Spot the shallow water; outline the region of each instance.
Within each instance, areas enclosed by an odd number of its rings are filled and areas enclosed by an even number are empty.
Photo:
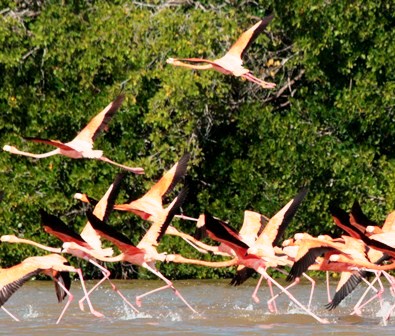
[[[362,294],[365,287],[361,286],[345,303],[332,312],[325,311],[326,293],[323,283],[319,283],[315,292],[312,308],[314,313],[329,320],[330,324],[322,325],[306,314],[283,295],[277,299],[278,314],[269,313],[265,302],[270,298],[267,286],[263,285],[258,293],[262,303],[254,304],[251,295],[257,280],[251,280],[239,287],[228,286],[229,280],[213,280],[208,281],[194,280],[190,281],[176,281],[175,285],[199,314],[194,314],[168,289],[144,298],[139,313],[134,313],[106,283],[91,295],[94,308],[104,314],[103,318],[94,317],[87,309],[83,312],[79,310],[78,299],[83,297],[79,282],[73,282],[72,287],[74,299],[59,325],[54,324],[64,305],[57,303],[52,281],[31,281],[26,284],[12,296],[5,306],[8,310],[19,318],[21,322],[15,322],[0,309],[0,334],[25,335],[41,335],[45,334],[68,335],[127,335],[134,334],[163,335],[253,335],[260,334],[283,335],[323,335],[331,334],[354,335],[370,335],[374,332],[383,335],[393,335],[395,331],[395,317],[384,327],[380,317],[390,306],[395,299],[391,297],[388,289],[384,294],[382,308],[377,300],[363,310],[362,317],[349,315],[353,306]],[[131,280],[115,282],[119,289],[133,304],[135,296],[163,285],[160,281],[147,281]],[[303,282],[290,291],[305,304],[308,300],[310,286]],[[88,282],[87,286],[91,287],[95,282]]]

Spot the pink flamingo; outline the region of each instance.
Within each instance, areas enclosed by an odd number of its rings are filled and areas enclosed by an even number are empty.
[[[242,34],[223,57],[215,60],[210,60],[199,58],[183,58],[179,59],[171,58],[167,59],[167,63],[177,66],[200,70],[204,70],[213,69],[226,75],[233,75],[237,77],[241,77],[257,84],[264,88],[274,88],[276,84],[266,82],[254,76],[247,68],[243,67],[243,63],[242,58],[248,48],[269,23],[273,19],[274,15],[270,15],[261,20]],[[193,63],[207,63],[205,64],[189,64],[182,61],[187,61]]]
[[[71,142],[63,143],[57,140],[52,140],[26,137],[25,139],[35,142],[43,143],[57,147],[55,150],[46,153],[38,154],[31,153],[18,150],[16,147],[8,145],[4,146],[2,150],[15,154],[36,158],[38,159],[60,154],[73,159],[87,158],[100,160],[117,166],[137,174],[144,174],[144,168],[132,168],[115,162],[104,156],[102,150],[93,150],[93,143],[101,131],[106,128],[111,119],[122,103],[125,95],[121,94],[102,111],[92,119],[85,127]]]

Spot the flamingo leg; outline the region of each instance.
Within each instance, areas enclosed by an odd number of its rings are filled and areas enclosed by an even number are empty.
[[[274,297],[274,293],[272,285],[271,280],[267,279],[268,286],[270,291],[271,295],[272,298],[267,302],[268,308],[271,312],[277,314],[278,312],[276,304]],[[271,302],[272,301],[274,302]]]
[[[60,324],[59,323],[61,320],[68,307],[72,301],[74,297],[73,296],[69,290],[59,281],[55,278],[52,279],[67,293],[68,297],[68,299],[57,321],[56,320],[56,324]]]
[[[308,309],[310,309],[315,287],[316,282],[310,277],[305,273],[301,274],[309,281],[311,282],[311,288],[308,305]],[[272,294],[272,298],[268,301],[268,305],[271,305],[272,300],[275,305],[275,299],[281,295],[283,293],[281,292],[273,296]],[[292,287],[299,283],[300,279],[298,277],[294,282],[289,285],[290,286],[285,287],[287,290]],[[278,268],[274,268],[278,271],[282,273],[287,275],[287,272],[284,271]],[[269,306],[269,310],[270,310],[270,306]],[[277,313],[277,308],[276,311]]]
[[[316,284],[315,280],[314,280],[305,273],[303,273],[303,275],[307,280],[311,282],[311,288],[309,300],[307,308],[308,307],[309,310],[311,308],[311,304],[315,288],[315,284]]]
[[[105,316],[101,313],[95,310],[94,309],[87,293],[85,283],[83,278],[82,271],[79,269],[75,270],[78,274],[81,282],[81,286],[85,295],[90,311],[94,316],[99,317],[103,317]]]
[[[326,271],[326,285],[327,293],[328,303],[330,303],[332,299],[331,299],[330,282],[329,271]]]
[[[245,78],[245,79],[255,83],[263,87],[264,88],[274,88],[276,85],[273,83],[266,82],[256,77],[250,73],[246,73],[246,74],[241,75],[241,77]]]
[[[109,271],[105,268],[93,260],[92,259],[88,259],[88,261],[100,269],[104,277],[93,286],[82,299],[79,300],[79,305],[81,310],[84,310],[83,302],[88,298],[88,296],[106,280],[108,280],[114,291],[123,299],[126,304],[130,307],[137,313],[139,312],[126,298],[109,278],[110,274],[110,271]]]
[[[262,267],[261,267],[257,269],[258,273],[264,276],[268,281],[269,278],[271,282],[290,298],[291,302],[292,301],[299,307],[319,322],[324,324],[329,323],[326,319],[323,319],[319,317],[310,310],[308,309],[297,300],[291,293],[272,278],[267,273]]]
[[[257,295],[257,293],[261,284],[261,283],[264,278],[261,274],[261,277],[260,277],[256,286],[253,292],[252,297],[255,302],[255,303],[259,303],[260,301],[260,300]]]
[[[13,319],[17,322],[21,321],[17,318],[3,306],[1,306],[2,310],[6,313]]]
[[[381,298],[381,294],[383,293],[384,289],[382,283],[379,278],[379,272],[376,273],[376,275],[375,279],[371,282],[368,281],[364,278],[361,279],[368,285],[368,287],[354,307],[352,312],[351,315],[361,315],[361,309],[377,297]],[[372,297],[362,304],[363,301],[367,294],[368,294],[369,290],[373,290],[376,294],[372,296]],[[373,286],[375,282],[379,283],[380,288],[379,290],[377,289]]]
[[[184,303],[192,312],[197,313],[197,311],[191,307],[189,303],[185,300],[178,290],[173,286],[172,282],[165,277],[158,271],[150,266],[145,262],[141,265],[150,271],[164,281],[167,285],[164,286],[153,290],[143,294],[136,297],[136,304],[141,307],[141,299],[146,296],[151,294],[165,289],[170,288],[174,291],[175,295],[179,297]]]
[[[283,292],[281,292],[273,296],[272,294],[272,297],[267,303],[269,307],[269,311],[273,303],[275,304],[275,299],[280,296]],[[296,285],[300,282],[300,278],[298,276],[291,284],[284,288],[288,291],[289,288],[291,288]],[[276,308],[276,312],[277,314],[277,310]]]

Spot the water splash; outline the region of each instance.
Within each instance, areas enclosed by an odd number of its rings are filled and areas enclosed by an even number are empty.
[[[25,307],[25,311],[22,313],[23,319],[34,319],[38,317],[39,316],[39,312],[38,311],[34,309],[32,305],[26,305]]]
[[[391,303],[387,301],[384,301],[381,308],[376,312],[375,316],[378,317],[384,317],[388,314],[391,307]],[[392,317],[392,314],[391,315]]]
[[[116,311],[117,315],[118,315],[120,320],[127,320],[140,319],[138,318],[145,319],[151,318],[153,317],[149,314],[142,312],[141,311],[137,313],[130,308],[126,303],[122,303],[124,304],[121,306],[117,306]]]

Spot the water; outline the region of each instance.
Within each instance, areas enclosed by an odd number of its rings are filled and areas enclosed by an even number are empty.
[[[213,280],[207,281],[194,280],[190,281],[176,281],[175,285],[199,314],[194,314],[168,289],[144,298],[139,313],[134,313],[106,283],[90,296],[95,309],[104,314],[105,318],[96,318],[87,311],[83,312],[79,310],[78,299],[82,297],[82,292],[78,281],[72,283],[72,291],[75,297],[59,326],[55,324],[64,304],[57,304],[52,281],[30,281],[14,294],[4,307],[19,318],[22,322],[15,322],[0,309],[0,334],[15,335],[112,335],[118,335],[234,335],[327,335],[331,334],[354,335],[371,335],[373,330],[381,335],[393,335],[395,331],[395,317],[384,327],[380,317],[392,304],[395,299],[391,297],[388,290],[383,294],[384,302],[381,308],[377,300],[363,310],[363,317],[349,315],[352,307],[361,295],[364,288],[357,289],[350,299],[332,312],[326,311],[323,306],[326,302],[326,293],[323,283],[319,283],[315,292],[312,309],[318,316],[327,318],[331,323],[326,325],[320,324],[289,301],[284,294],[277,299],[278,314],[269,313],[265,302],[269,299],[267,286],[263,285],[258,294],[261,300],[259,304],[253,303],[251,295],[257,280],[251,280],[239,287],[228,286],[229,280]],[[161,281],[145,281],[131,280],[115,282],[123,294],[133,303],[135,296],[163,285]],[[303,283],[292,289],[292,293],[306,304],[309,294],[309,284]],[[88,282],[88,288],[95,282]]]

